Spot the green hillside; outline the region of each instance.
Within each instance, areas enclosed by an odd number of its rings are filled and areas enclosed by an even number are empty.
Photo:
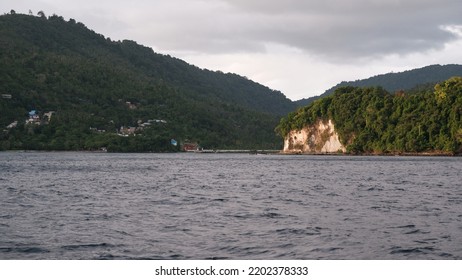
[[[283,138],[292,130],[298,130],[319,120],[333,120],[341,142],[347,149],[348,153],[361,154],[365,153],[384,154],[417,153],[458,154],[462,153],[462,77],[454,77],[436,85],[433,89],[426,87],[408,93],[401,91],[393,95],[379,87],[346,87],[338,88],[333,95],[319,99],[309,105],[289,114],[286,118],[282,119],[276,130]]]
[[[179,143],[194,142],[205,148],[268,149],[279,149],[281,144],[274,131],[280,117],[295,109],[295,104],[280,93],[235,74],[227,74],[200,69],[176,58],[155,53],[152,49],[140,45],[132,41],[114,41],[90,30],[83,24],[71,19],[67,21],[56,15],[47,18],[16,14],[0,15],[0,124],[0,149],[89,150],[97,150],[104,147],[111,151],[174,151],[180,148],[171,144],[171,138]]]
[[[320,98],[328,96],[334,93],[336,89],[347,86],[360,87],[377,87],[379,86],[391,93],[402,90],[407,91],[420,87],[423,85],[432,85],[446,80],[454,76],[462,76],[462,65],[452,64],[447,65],[432,65],[417,69],[401,72],[383,74],[360,80],[346,82],[346,81],[340,83],[325,91],[322,95],[296,101],[298,106],[305,106]]]

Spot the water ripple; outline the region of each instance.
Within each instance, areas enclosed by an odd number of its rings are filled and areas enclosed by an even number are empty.
[[[310,156],[267,156],[208,154],[103,154],[81,153],[7,153],[0,153],[0,259],[356,259],[462,259],[462,226],[462,190],[460,181],[462,158]]]

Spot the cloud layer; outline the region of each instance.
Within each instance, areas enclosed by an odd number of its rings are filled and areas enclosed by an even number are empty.
[[[165,49],[191,51],[207,53],[254,52],[266,52],[268,44],[279,44],[299,49],[310,54],[342,60],[346,59],[395,54],[406,54],[442,48],[445,44],[455,39],[455,35],[447,31],[444,27],[462,24],[462,2],[455,0],[415,0],[401,1],[397,0],[375,1],[358,0],[342,1],[325,0],[321,1],[291,0],[287,1],[243,0],[213,0],[181,1],[160,3],[145,15],[144,22],[150,17],[152,38],[156,38],[158,47]]]

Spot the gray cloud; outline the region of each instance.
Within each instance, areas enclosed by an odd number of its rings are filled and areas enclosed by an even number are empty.
[[[458,0],[348,0],[344,1],[330,0],[287,0],[283,1],[253,0],[136,0],[129,2],[117,0],[86,1],[69,1],[39,0],[33,4],[43,7],[47,13],[59,13],[63,11],[78,20],[97,27],[96,31],[118,39],[126,34],[130,34],[130,38],[167,52],[226,53],[265,52],[268,44],[277,44],[298,49],[312,55],[335,60],[344,60],[373,57],[394,54],[403,55],[422,52],[440,48],[458,37],[442,28],[449,25],[462,25],[462,1]],[[13,5],[32,6],[29,2],[22,0],[5,0]]]
[[[174,6],[166,9],[165,3],[153,8],[150,27],[153,40],[158,40],[155,45],[163,49],[172,50],[183,50],[207,53],[250,52],[264,52],[266,44],[275,43],[297,48],[312,54],[338,59],[377,56],[392,54],[405,54],[441,48],[456,37],[441,27],[462,24],[462,2],[458,0],[410,0],[406,1],[392,0],[309,1],[299,0],[274,1],[256,0],[225,0],[217,1],[172,1]]]

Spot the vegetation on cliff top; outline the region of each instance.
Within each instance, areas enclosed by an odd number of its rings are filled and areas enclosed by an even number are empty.
[[[320,99],[305,107],[301,108],[282,119],[276,130],[283,138],[292,130],[299,130],[309,124],[313,124],[319,119],[323,120],[332,119],[341,141],[350,153],[424,153],[422,152],[457,154],[462,152],[462,77],[453,77],[433,87],[423,87],[407,93],[399,91],[393,95],[379,87],[370,87],[364,88],[347,86],[337,89],[333,95]]]
[[[454,64],[449,64],[447,65],[431,65],[416,69],[395,73],[391,73],[383,74],[364,79],[353,81],[344,81],[327,90],[319,96],[314,96],[309,98],[296,101],[296,102],[299,107],[308,105],[316,100],[330,95],[334,93],[336,89],[347,86],[360,87],[370,87],[379,86],[390,92],[394,92],[402,90],[407,91],[417,88],[438,83],[455,76],[462,76],[462,65]]]

